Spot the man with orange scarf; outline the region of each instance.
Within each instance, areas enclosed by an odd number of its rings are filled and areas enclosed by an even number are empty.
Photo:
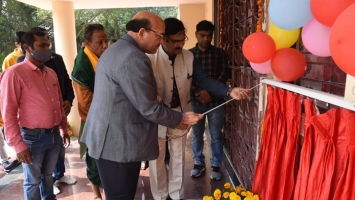
[[[85,47],[79,50],[78,54],[76,58],[72,74],[73,84],[75,90],[77,95],[78,105],[79,114],[81,118],[81,125],[79,137],[80,138],[88,113],[93,98],[94,92],[94,84],[96,68],[97,63],[99,58],[104,51],[107,47],[107,35],[104,26],[100,24],[90,24],[85,28],[84,37]],[[80,142],[80,156],[82,157],[86,152],[87,176],[91,183],[92,188],[95,196],[94,199],[103,199],[100,192],[101,182],[96,165],[95,160],[88,155],[87,150],[86,144]]]

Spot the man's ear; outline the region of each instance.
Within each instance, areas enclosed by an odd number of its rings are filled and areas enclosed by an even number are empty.
[[[29,45],[25,43],[24,45],[23,43],[23,47],[26,52],[30,52],[30,46]]]
[[[140,28],[138,32],[138,35],[139,39],[143,39],[144,35],[147,33],[146,29],[142,28]]]
[[[90,41],[89,41],[85,39],[84,42],[85,46],[90,46]]]

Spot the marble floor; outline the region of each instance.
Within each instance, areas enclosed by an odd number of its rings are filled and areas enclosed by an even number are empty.
[[[211,170],[209,159],[211,156],[209,145],[209,136],[205,137],[205,144],[204,153],[206,157],[206,170],[201,177],[195,178],[190,177],[190,171],[193,167],[192,151],[191,146],[191,133],[188,134],[186,153],[185,176],[184,183],[185,199],[201,199],[206,195],[211,195],[216,188],[223,188],[223,184],[226,182],[231,182],[230,177],[224,164],[221,166],[222,176],[221,180],[217,181],[212,180],[209,178]],[[92,200],[94,199],[88,179],[86,177],[85,162],[79,156],[79,146],[76,138],[72,137],[71,145],[66,151],[66,175],[69,175],[77,179],[77,183],[73,185],[59,184],[57,185],[61,191],[61,193],[57,195],[57,199],[64,200]],[[23,190],[22,186],[23,180],[22,166],[18,167],[9,174],[5,173],[0,165],[0,199],[23,200]],[[145,170],[141,170],[136,193],[135,200],[149,200],[153,199],[150,191],[149,176],[149,169]],[[9,148],[11,158],[15,158],[15,153]]]

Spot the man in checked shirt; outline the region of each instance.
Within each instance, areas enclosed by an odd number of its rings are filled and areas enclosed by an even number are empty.
[[[207,117],[208,121],[209,130],[211,138],[211,144],[212,158],[210,159],[212,167],[212,171],[210,177],[213,180],[219,180],[221,176],[220,168],[223,160],[223,139],[221,130],[224,123],[224,111],[225,107],[222,106],[206,114],[203,119],[196,124],[192,126],[192,143],[194,166],[190,173],[191,177],[199,177],[203,171],[206,171],[203,152],[206,117]],[[195,35],[197,39],[197,45],[193,48],[189,49],[194,55],[195,59],[197,59],[206,73],[213,78],[218,81],[225,84],[229,75],[227,56],[226,52],[220,48],[211,45],[213,34],[215,27],[210,21],[202,20],[196,26],[196,30]],[[205,89],[198,86],[193,81],[191,89],[191,98],[192,110],[197,113],[203,113],[221,104],[225,101],[224,98],[214,96],[208,93]]]
[[[23,187],[25,200],[55,199],[53,192],[53,182],[52,173],[57,161],[61,146],[64,140],[64,147],[70,145],[70,139],[67,133],[67,119],[63,107],[63,102],[58,78],[55,72],[43,64],[51,58],[52,53],[49,48],[50,42],[43,31],[38,29],[32,29],[23,35],[22,39],[26,53],[26,57],[24,61],[16,64],[2,73],[0,79],[1,112],[3,116],[6,137],[9,144],[14,148],[17,158],[22,164],[24,175]],[[62,138],[59,129],[63,132]]]

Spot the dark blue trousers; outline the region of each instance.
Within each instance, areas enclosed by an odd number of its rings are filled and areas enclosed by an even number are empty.
[[[107,160],[103,159],[98,159],[96,162],[101,180],[102,185],[104,189],[106,200],[134,200],[138,182],[141,164],[141,162],[121,163]]]

